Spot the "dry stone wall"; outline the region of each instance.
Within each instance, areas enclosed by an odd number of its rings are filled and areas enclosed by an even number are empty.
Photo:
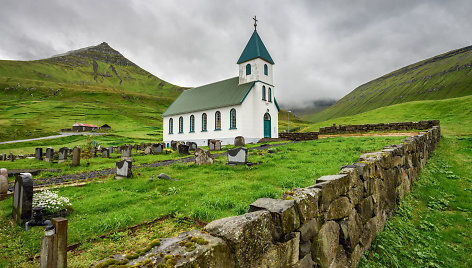
[[[317,140],[318,138],[318,132],[294,132],[292,133],[279,133],[279,138],[291,140],[296,141],[313,140]]]
[[[363,252],[369,248],[376,235],[383,230],[386,220],[392,216],[401,200],[410,189],[440,139],[439,121],[432,127],[416,136],[405,138],[401,144],[387,146],[381,151],[362,155],[357,163],[342,167],[339,174],[319,177],[315,185],[286,192],[281,199],[261,198],[250,204],[249,212],[243,215],[220,219],[207,224],[203,231],[193,231],[181,233],[178,237],[162,239],[160,245],[154,247],[146,253],[130,261],[125,259],[126,255],[117,255],[112,259],[105,260],[100,263],[127,263],[128,265],[152,263],[158,267],[165,267],[166,263],[178,267],[314,267],[357,267]]]
[[[434,126],[439,126],[439,120],[428,120],[430,121],[408,122],[404,122],[384,123],[376,124],[354,125],[345,125],[347,126],[333,124],[332,126],[328,127],[321,127],[319,130],[319,134],[335,134],[354,133],[376,131],[384,131],[407,130],[412,130],[414,129],[419,130],[423,130],[430,129]]]

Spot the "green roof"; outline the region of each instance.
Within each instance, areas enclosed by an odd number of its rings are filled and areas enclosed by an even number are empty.
[[[254,82],[247,83],[239,85],[239,77],[235,77],[229,79],[198,87],[186,90],[174,101],[162,115],[163,117],[173,115],[217,108],[241,104],[251,89],[254,84]]]
[[[274,64],[274,63],[264,44],[263,43],[256,30],[255,30],[252,35],[238,61],[237,64],[250,60],[257,58],[260,58],[272,64]]]

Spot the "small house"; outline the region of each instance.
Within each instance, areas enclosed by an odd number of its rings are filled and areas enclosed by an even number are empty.
[[[102,125],[99,129],[102,130],[111,130],[112,128],[107,124]]]
[[[79,123],[75,123],[72,127],[72,131],[77,132],[82,132],[95,131],[99,128],[95,125],[91,124]]]

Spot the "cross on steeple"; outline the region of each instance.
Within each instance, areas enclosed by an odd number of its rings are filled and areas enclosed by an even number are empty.
[[[254,21],[254,25],[256,31],[257,24],[257,20],[258,21],[255,15],[253,19]]]

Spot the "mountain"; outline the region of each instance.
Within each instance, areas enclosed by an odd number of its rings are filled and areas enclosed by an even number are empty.
[[[407,102],[425,100],[437,100],[472,95],[472,46],[468,46],[463,48],[451,51],[413,64],[409,65],[366,83],[358,87],[324,111],[303,117],[306,120],[317,122],[344,116],[354,115],[382,107]]]
[[[64,128],[70,128],[73,123],[80,122],[90,123],[98,125],[107,123],[117,130],[116,134],[134,138],[144,138],[151,139],[162,134],[162,121],[160,115],[180,93],[184,89],[165,81],[144,70],[104,42],[98,45],[72,51],[46,59],[30,61],[14,61],[0,60],[0,93],[2,97],[0,101],[0,141],[15,139],[37,137],[55,133]]]

